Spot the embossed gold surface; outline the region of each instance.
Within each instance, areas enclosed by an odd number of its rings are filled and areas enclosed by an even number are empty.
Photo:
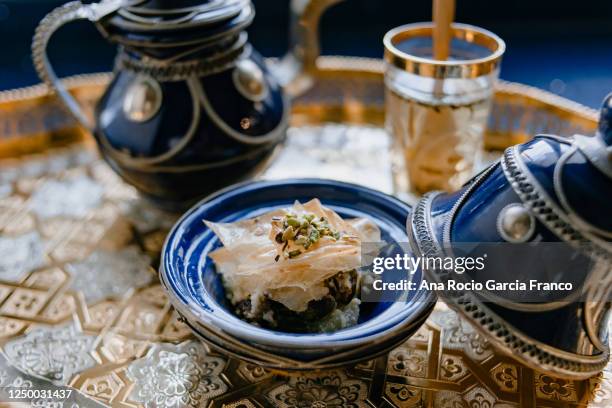
[[[387,355],[345,370],[285,376],[219,354],[194,339],[187,328],[179,322],[157,280],[156,271],[162,240],[175,219],[141,201],[133,189],[125,184],[98,158],[86,134],[75,138],[80,143],[56,143],[49,135],[70,128],[70,122],[53,107],[54,102],[40,90],[0,95],[0,155],[0,237],[0,386],[35,388],[66,385],[78,391],[65,406],[162,407],[195,406],[232,407],[521,407],[612,407],[612,365],[598,377],[583,382],[561,380],[519,365],[513,359],[494,350],[473,328],[441,304],[418,334]],[[361,153],[341,156],[342,168],[328,167],[341,176],[359,168],[358,156],[370,157],[384,147],[384,131],[359,124],[381,125],[382,87],[378,62],[367,60],[358,71],[359,60],[325,59],[319,84],[296,103],[288,151],[310,145],[308,161],[316,165],[329,162],[326,144],[341,144]],[[503,84],[498,105],[490,135],[501,145],[518,141],[541,128],[567,134],[577,129],[592,130],[596,124],[594,111],[519,86]],[[75,91],[94,101],[106,77],[100,75],[95,83],[83,78]],[[10,110],[27,102],[33,103],[29,121]],[[267,177],[282,177],[282,160],[291,160],[287,155],[268,171]],[[384,168],[371,182],[386,190]],[[353,124],[313,126],[331,120]],[[44,130],[48,123],[56,123],[53,132]],[[377,138],[377,143],[362,143],[368,138]],[[509,126],[514,119],[522,125]]]
[[[530,407],[611,406],[612,370],[588,382],[563,381],[527,368],[496,352],[477,332],[442,305],[414,337],[384,357],[341,371],[314,373],[297,376],[278,375],[216,353],[194,340],[186,327],[179,322],[157,280],[155,272],[163,237],[174,219],[145,204],[101,162],[89,148],[80,146],[52,150],[46,155],[2,163],[0,210],[0,346],[6,358],[0,367],[0,382],[18,381],[1,375],[3,371],[18,369],[21,377],[72,386],[83,394],[109,406],[198,406],[255,407],[266,406],[289,407],[421,407]],[[331,133],[342,131],[341,127],[332,127]]]

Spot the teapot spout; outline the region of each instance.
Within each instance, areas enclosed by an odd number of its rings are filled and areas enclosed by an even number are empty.
[[[279,82],[290,96],[294,97],[306,91],[312,85],[314,75],[317,70],[316,60],[320,54],[319,31],[319,21],[326,9],[344,0],[292,0],[290,4],[290,17],[289,48],[285,56],[270,67]]]

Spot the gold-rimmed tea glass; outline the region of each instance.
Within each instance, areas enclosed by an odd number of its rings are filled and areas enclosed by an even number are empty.
[[[385,77],[386,128],[393,136],[392,153],[394,180],[394,186],[397,193],[421,194],[433,190],[453,191],[459,188],[473,175],[479,161],[485,127],[491,104],[495,83],[498,78],[500,61],[505,49],[505,44],[498,36],[481,28],[462,24],[453,24],[449,59],[443,61],[433,59],[433,23],[416,23],[398,27],[388,32],[384,38],[386,68]]]

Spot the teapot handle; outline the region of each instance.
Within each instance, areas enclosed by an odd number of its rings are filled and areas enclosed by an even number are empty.
[[[282,86],[286,88],[290,95],[294,96],[304,91],[311,85],[313,73],[317,71],[316,61],[320,54],[319,29],[319,22],[321,17],[328,8],[345,0],[290,0],[290,18],[289,49],[273,69]]]
[[[54,33],[65,24],[80,20],[87,20],[95,22],[118,9],[123,0],[104,0],[98,3],[84,5],[79,1],[73,1],[58,7],[45,16],[36,28],[32,44],[32,56],[35,69],[39,77],[48,87],[58,95],[70,113],[76,118],[79,123],[89,131],[93,131],[94,127],[89,120],[74,97],[68,91],[56,75],[47,55],[47,46]]]

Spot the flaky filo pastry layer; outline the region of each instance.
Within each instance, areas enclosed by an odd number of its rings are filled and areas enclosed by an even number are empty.
[[[361,254],[362,242],[380,242],[380,230],[372,221],[362,218],[344,220],[332,210],[323,206],[317,198],[303,204],[296,202],[291,207],[270,212],[254,218],[233,223],[216,223],[204,221],[219,238],[224,246],[209,254],[222,278],[230,300],[235,305],[250,299],[250,309],[246,316],[256,319],[262,312],[261,303],[266,298],[279,303],[291,311],[299,313],[307,310],[309,302],[321,299],[330,293],[325,281],[343,271],[359,270],[361,263]],[[324,220],[331,230],[337,232],[336,236],[323,236],[306,249],[292,241],[283,243],[276,239],[280,231],[279,220],[289,215],[315,217],[315,220]],[[286,253],[299,252],[299,256],[289,257]]]

